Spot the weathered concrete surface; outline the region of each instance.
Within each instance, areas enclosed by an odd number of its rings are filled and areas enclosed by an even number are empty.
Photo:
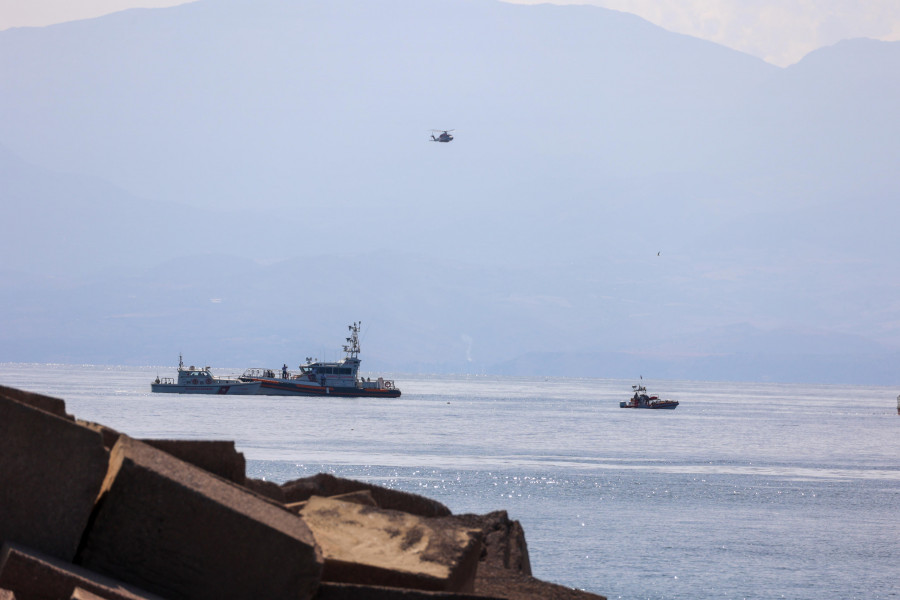
[[[367,506],[378,507],[378,506],[370,490],[369,489],[332,496],[331,499],[363,505]]]
[[[273,482],[257,479],[247,478],[243,484],[243,486],[257,494],[283,504],[287,501],[282,487]]]
[[[354,503],[367,506],[377,507],[377,504],[372,496],[370,490],[360,490],[362,491],[352,492],[330,497],[331,499]],[[291,503],[284,505],[286,509],[295,514],[299,514],[306,505],[308,501],[302,501]]]
[[[444,505],[434,500],[414,494],[382,487],[354,480],[339,478],[329,474],[321,473],[316,475],[287,482],[281,486],[285,493],[285,503],[293,503],[307,500],[312,496],[329,497],[368,489],[378,506],[385,509],[401,511],[424,517],[437,517],[450,515],[451,511]]]
[[[111,600],[95,594],[94,594],[81,588],[75,588],[70,596],[69,600]]]
[[[0,543],[15,542],[65,560],[71,560],[74,556],[107,470],[109,454],[103,445],[100,434],[66,419],[11,399],[7,396],[0,396]]]
[[[62,600],[70,598],[76,588],[81,588],[108,600],[160,600],[157,596],[69,563],[20,546],[6,545],[0,553],[0,586],[15,591],[17,600]]]
[[[481,562],[494,566],[512,570],[527,575],[532,574],[529,556],[524,531],[519,522],[510,520],[506,511],[502,510],[483,515],[467,514],[448,517],[446,518],[465,527],[480,529],[483,535],[484,552],[482,553]]]
[[[312,530],[323,551],[325,564],[322,577],[324,581],[388,586],[427,590],[466,592],[472,590],[478,559],[481,553],[480,532],[444,520],[430,519],[406,513],[313,496],[299,514]]]
[[[104,482],[101,496],[77,559],[85,567],[120,579],[169,599],[220,600],[230,598],[305,599],[315,595],[322,568],[322,555],[309,529],[301,519],[239,487],[141,442],[122,436],[112,451],[108,476]]]
[[[481,563],[478,572],[475,583],[474,593],[511,600],[607,600],[604,596],[594,594],[542,581],[521,573],[512,570]]]
[[[114,429],[98,423],[76,419],[77,423],[83,426],[98,432],[101,434],[105,448],[110,449],[114,446],[118,439],[122,434]]]
[[[48,412],[62,418],[73,420],[72,416],[66,413],[66,409],[64,400],[57,398],[36,393],[0,385],[0,396],[2,396]]]
[[[435,592],[378,586],[365,586],[354,584],[341,584],[322,582],[315,600],[358,600],[362,599],[369,600],[499,600],[495,597],[451,592]]]
[[[165,452],[179,459],[240,485],[244,484],[246,462],[243,454],[236,451],[234,441],[178,440],[143,439],[141,441]]]

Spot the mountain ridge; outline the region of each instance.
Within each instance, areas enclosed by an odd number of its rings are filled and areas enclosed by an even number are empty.
[[[14,258],[2,271],[8,310],[0,321],[8,360],[163,363],[177,345],[225,364],[309,351],[355,318],[378,324],[385,337],[374,345],[374,362],[402,372],[404,364],[447,373],[518,368],[504,362],[541,353],[607,353],[624,372],[632,357],[666,351],[654,368],[672,373],[754,378],[803,372],[897,379],[879,358],[875,370],[864,370],[867,343],[885,358],[899,345],[892,222],[900,123],[894,107],[900,100],[894,69],[899,43],[846,42],[783,69],[714,44],[667,32],[638,18],[592,7],[527,7],[491,2],[273,2],[205,2],[125,13],[37,30],[0,32],[0,110],[0,162],[12,211],[3,226],[0,250]],[[784,340],[797,331],[820,331],[853,367],[838,369],[801,343],[785,358]],[[737,349],[749,338],[760,344],[715,360],[684,362],[685,355],[730,347]],[[452,144],[431,144],[427,132],[437,126],[457,129]]]

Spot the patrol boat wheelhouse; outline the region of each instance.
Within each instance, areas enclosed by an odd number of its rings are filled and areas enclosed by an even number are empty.
[[[239,379],[214,377],[208,366],[201,369],[192,366],[184,368],[182,356],[179,354],[179,363],[177,378],[157,378],[151,385],[151,392],[161,393],[250,395],[259,393],[262,385],[258,382],[246,382]]]
[[[247,382],[258,382],[262,385],[259,394],[274,395],[330,396],[347,397],[398,397],[402,394],[393,381],[379,377],[373,381],[369,378],[364,379],[358,376],[360,361],[358,356],[360,352],[358,335],[362,322],[355,322],[348,327],[351,334],[343,348],[346,356],[338,362],[323,362],[307,357],[305,364],[299,366],[299,372],[289,371],[286,364],[279,370],[251,368],[245,371],[240,379]]]

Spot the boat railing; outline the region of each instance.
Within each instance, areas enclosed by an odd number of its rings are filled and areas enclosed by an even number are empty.
[[[245,370],[241,377],[256,378],[273,378],[282,376],[281,370],[277,370],[262,368],[250,368]]]
[[[285,377],[285,371],[282,369],[251,368],[245,370],[241,377],[250,378],[261,378],[278,379],[291,380],[308,379],[308,375],[301,372],[291,371],[287,371]]]
[[[175,383],[175,379],[170,377],[166,377],[160,378],[158,377],[156,382],[155,383],[161,384],[165,384],[174,385]]]

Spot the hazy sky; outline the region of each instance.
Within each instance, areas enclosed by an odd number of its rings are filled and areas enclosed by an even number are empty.
[[[797,61],[810,51],[849,38],[864,37],[894,41],[900,40],[900,0],[508,0],[513,2],[533,4],[550,1],[561,4],[585,3],[637,14],[666,29],[714,41],[762,58],[774,64],[785,66]],[[181,4],[183,0],[20,0],[0,0],[0,29],[19,26],[40,26],[77,19],[89,18],[132,7],[160,7]]]

